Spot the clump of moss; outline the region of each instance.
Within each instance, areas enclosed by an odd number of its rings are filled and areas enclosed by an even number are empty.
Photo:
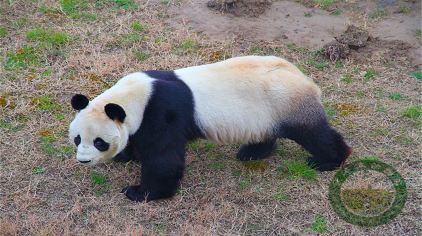
[[[242,162],[246,169],[254,171],[259,171],[257,170],[263,171],[267,169],[269,165],[266,161],[262,160],[253,160],[249,161]]]
[[[384,189],[379,189],[365,188],[363,189],[346,189],[341,191],[341,196],[342,200],[346,207],[355,213],[361,215],[375,215],[380,213],[389,208],[392,202],[395,195],[393,191],[389,191]]]
[[[347,116],[353,113],[356,113],[362,111],[362,108],[357,105],[348,103],[339,103],[334,105],[335,109],[339,112],[340,116]]]

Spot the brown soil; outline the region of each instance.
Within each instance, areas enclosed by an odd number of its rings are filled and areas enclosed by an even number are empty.
[[[232,14],[236,16],[245,16],[256,17],[262,14],[271,6],[272,2],[271,0],[211,0],[207,2],[207,6],[211,9],[221,12],[228,13]]]
[[[276,1],[272,3],[271,7],[258,17],[236,17],[231,14],[220,14],[210,10],[206,5],[207,0],[197,0],[185,4],[181,7],[173,7],[171,10],[171,19],[167,22],[172,26],[179,29],[187,25],[196,31],[204,33],[212,41],[230,40],[234,38],[238,38],[253,42],[281,40],[286,43],[293,43],[312,48],[320,48],[326,43],[330,41],[337,35],[345,31],[348,21],[348,17],[337,16],[333,16],[328,12],[318,9],[309,9],[295,2],[283,1]],[[304,17],[305,12],[311,12],[312,17]]]

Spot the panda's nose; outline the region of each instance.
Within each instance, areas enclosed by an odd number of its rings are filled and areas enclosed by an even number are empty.
[[[91,162],[91,160],[83,161],[79,160],[80,163],[87,163]]]

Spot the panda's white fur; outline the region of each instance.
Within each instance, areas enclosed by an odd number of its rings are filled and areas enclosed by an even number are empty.
[[[299,100],[306,96],[315,96],[315,100],[319,100],[320,94],[319,88],[299,70],[295,66],[283,59],[272,56],[244,56],[230,59],[217,63],[180,69],[175,71],[176,75],[187,84],[192,91],[195,103],[195,116],[198,126],[202,128],[207,138],[218,143],[254,143],[262,141],[273,135],[274,129],[282,120],[286,120]]]

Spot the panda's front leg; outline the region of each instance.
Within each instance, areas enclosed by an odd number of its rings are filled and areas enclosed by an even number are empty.
[[[185,163],[184,156],[184,148],[183,152],[175,150],[166,151],[155,155],[150,155],[142,160],[141,169],[141,185],[129,186],[122,190],[129,199],[135,201],[149,201],[159,199],[172,197],[176,192],[180,185],[184,170]]]

